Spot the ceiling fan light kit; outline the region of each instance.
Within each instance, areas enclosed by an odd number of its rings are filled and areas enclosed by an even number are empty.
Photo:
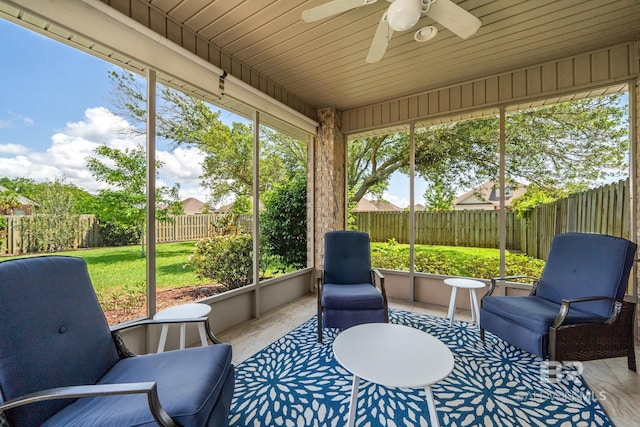
[[[432,19],[459,37],[465,39],[475,34],[483,22],[451,0],[389,0],[390,5],[381,18],[375,33],[366,59],[367,64],[377,62],[383,58],[394,31],[406,31],[415,26],[423,15]],[[369,5],[378,0],[333,0],[307,10],[303,11],[302,18],[304,22],[314,22],[357,8]],[[419,42],[426,42],[433,39],[438,33],[438,27],[431,25],[419,29],[414,35],[414,39]]]
[[[420,19],[422,11],[422,5],[421,0],[394,0],[389,7],[387,13],[389,26],[395,31],[406,31],[413,27]]]

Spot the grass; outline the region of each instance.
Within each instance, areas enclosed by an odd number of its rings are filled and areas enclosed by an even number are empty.
[[[56,253],[59,255],[68,255],[80,257],[86,260],[92,280],[97,292],[107,294],[114,292],[137,290],[143,293],[146,282],[146,258],[141,257],[141,246],[127,246],[80,250]],[[491,277],[495,275],[499,259],[499,249],[420,245],[416,245],[416,267],[418,271],[474,277]],[[156,245],[156,286],[160,290],[196,285],[213,284],[211,279],[197,277],[193,268],[187,265],[190,257],[194,253],[195,242],[175,242]],[[372,242],[372,258],[375,267],[403,270],[408,270],[409,245],[401,244]],[[523,255],[508,254],[507,262],[510,275],[516,273],[536,276],[537,271],[541,271],[543,262]]]
[[[73,251],[56,253],[56,255],[66,255],[75,256],[85,259],[95,288],[99,292],[109,291],[131,287],[143,287],[146,282],[146,258],[141,257],[141,246],[123,246]],[[193,253],[195,242],[160,243],[156,247],[156,281],[158,289],[165,289],[211,283],[211,279],[203,279],[197,278],[193,268],[185,266]]]

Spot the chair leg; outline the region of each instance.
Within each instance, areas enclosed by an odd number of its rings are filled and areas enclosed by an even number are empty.
[[[635,352],[633,348],[632,348],[628,356],[628,369],[633,371],[636,372],[637,372],[636,367],[636,363]]]
[[[482,342],[486,341],[485,340],[485,332],[484,328],[480,328],[480,337]]]
[[[320,302],[318,302],[317,319],[317,325],[318,343],[323,343],[323,335],[322,314],[322,307]]]

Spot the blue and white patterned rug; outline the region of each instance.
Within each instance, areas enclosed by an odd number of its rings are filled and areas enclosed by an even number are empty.
[[[613,426],[599,402],[599,395],[590,390],[578,372],[580,364],[573,371],[566,367],[559,368],[555,379],[550,380],[546,372],[550,367],[540,359],[515,348],[488,334],[485,344],[481,342],[477,326],[457,321],[451,328],[447,319],[395,310],[390,310],[390,322],[414,327],[429,333],[444,342],[455,356],[455,369],[446,379],[432,386],[439,420],[442,426]],[[332,343],[338,331],[325,329],[324,344],[317,343],[315,316],[296,329],[237,366],[235,391],[231,406],[230,425],[235,427],[282,426],[342,426],[346,424],[353,376],[333,358]],[[362,380],[359,389],[356,426],[429,426],[429,416],[423,389],[388,388]]]

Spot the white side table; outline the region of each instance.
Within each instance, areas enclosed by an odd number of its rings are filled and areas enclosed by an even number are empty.
[[[439,426],[431,385],[447,377],[454,368],[454,357],[446,345],[428,333],[407,326],[387,323],[369,323],[351,327],[340,333],[333,343],[333,351],[337,361],[346,369],[354,374],[347,426],[354,427],[360,378],[389,387],[424,387],[431,426]]]
[[[444,280],[444,283],[452,287],[449,307],[447,316],[450,320],[450,326],[453,326],[457,292],[458,288],[464,288],[469,289],[472,320],[474,322],[479,323],[479,311],[478,302],[476,294],[476,289],[484,288],[486,285],[480,281],[462,278],[449,278]]]
[[[209,305],[200,303],[189,303],[168,308],[155,314],[153,319],[158,319],[165,320],[170,319],[174,320],[181,319],[186,319],[203,318],[209,315],[211,308]],[[160,353],[164,351],[168,331],[170,324],[163,324],[157,352]],[[198,322],[198,328],[202,346],[208,345],[204,324]],[[180,349],[185,349],[186,323],[180,323]]]

